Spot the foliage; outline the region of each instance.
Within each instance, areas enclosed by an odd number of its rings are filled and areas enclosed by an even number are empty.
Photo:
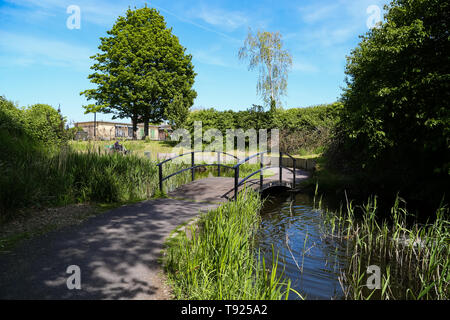
[[[27,108],[20,108],[15,105],[4,97],[0,97],[0,130],[2,137],[3,147],[6,148],[9,146],[13,149],[21,148],[21,144],[26,144],[22,147],[30,148],[34,148],[35,144],[48,147],[66,142],[66,133],[64,128],[65,120],[60,113],[50,106],[45,104],[39,104],[33,105]]]
[[[173,99],[168,105],[165,111],[165,117],[169,122],[171,126],[174,130],[183,126],[188,116],[189,112],[189,107],[186,107],[184,103],[182,95],[176,95]]]
[[[64,126],[65,125],[65,121],[59,112],[49,105],[43,104],[35,104],[24,110],[24,125],[28,130],[28,134],[34,139],[48,145],[52,145],[66,140],[66,134]]]
[[[2,172],[0,176],[0,221],[12,217],[17,210],[34,206],[62,205],[71,203],[95,201],[112,203],[142,200],[151,197],[158,188],[158,179],[156,162],[136,156],[107,155],[102,149],[94,148],[85,150],[83,153],[73,150],[64,143],[66,135],[59,130],[64,126],[58,112],[47,105],[36,105],[26,109],[20,109],[4,98],[0,98],[0,168]],[[169,180],[165,185],[170,189],[187,181],[188,173]],[[175,164],[166,166],[166,175],[179,170],[180,165]],[[71,142],[70,146],[77,146]]]
[[[363,36],[357,48],[352,51],[346,67],[347,85],[342,98],[345,107],[342,111],[336,133],[334,145],[330,153],[330,164],[340,165],[341,170],[364,172],[366,181],[395,193],[400,189],[406,194],[424,198],[434,196],[436,201],[440,200],[443,190],[448,190],[448,182],[450,171],[450,108],[448,104],[450,100],[450,38],[448,38],[450,6],[449,2],[437,0],[393,0],[387,9],[386,22],[379,28],[373,29]]]
[[[96,72],[89,76],[90,81],[97,85],[97,89],[91,89],[81,92],[90,100],[97,100],[97,105],[86,106],[86,112],[94,112],[113,113],[116,118],[131,118],[135,129],[138,121],[145,123],[145,136],[148,136],[148,122],[159,122],[167,116],[171,118],[171,112],[165,112],[169,105],[173,104],[174,99],[180,99],[184,102],[177,105],[178,109],[182,106],[188,110],[196,96],[196,92],[192,89],[195,75],[192,63],[192,55],[185,55],[185,49],[181,46],[177,37],[172,34],[172,30],[167,28],[163,17],[156,9],[144,7],[134,10],[128,9],[125,17],[120,16],[106,37],[100,38],[101,42],[99,48],[101,52],[92,57],[96,62],[92,67]]]
[[[330,133],[334,127],[338,119],[339,110],[343,107],[341,103],[333,103],[335,104],[317,106],[305,108],[278,109],[274,112],[266,111],[260,106],[254,106],[248,110],[235,112],[231,110],[225,111],[218,111],[214,109],[197,110],[190,113],[186,122],[185,126],[190,132],[194,132],[194,121],[202,121],[203,133],[212,128],[218,129],[225,138],[227,129],[242,129],[245,131],[249,129],[254,129],[258,132],[261,129],[279,129],[281,133],[280,140],[282,151],[295,154],[302,150],[305,152],[320,152],[324,149],[328,142]]]
[[[79,127],[72,127],[67,129],[66,130],[66,135],[68,140],[74,140],[76,137],[78,132],[82,132],[84,131],[83,128]]]
[[[259,67],[259,79],[257,85],[257,91],[263,98],[266,105],[269,106],[271,111],[275,111],[277,103],[280,106],[280,97],[286,93],[287,87],[288,73],[292,65],[292,57],[289,51],[283,49],[282,37],[279,32],[258,31],[256,35],[252,34],[250,29],[243,46],[239,51],[239,59],[249,59],[249,71]]]

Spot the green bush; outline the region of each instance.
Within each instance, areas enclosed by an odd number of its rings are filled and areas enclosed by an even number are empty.
[[[33,105],[27,108],[20,108],[4,98],[0,96],[0,129],[4,134],[1,141],[9,145],[12,141],[21,140],[32,141],[35,147],[51,147],[65,142],[67,137],[65,130],[65,120],[60,113],[50,106],[45,104],[39,104]]]
[[[328,105],[323,105],[305,108],[279,109],[274,112],[265,111],[259,106],[255,106],[245,111],[218,111],[214,109],[198,110],[191,112],[186,122],[185,126],[192,134],[194,131],[194,121],[202,121],[203,133],[212,128],[219,130],[225,138],[227,129],[240,129],[247,130],[253,128],[258,132],[261,129],[279,129],[281,133],[280,138],[281,147],[282,151],[295,154],[301,152],[320,152],[324,149],[328,142],[331,130],[333,129],[338,120],[339,110],[343,108],[341,102]]]
[[[399,189],[405,197],[425,199],[434,198],[436,204],[441,200],[444,190],[449,190],[450,160],[450,57],[448,53],[450,49],[450,39],[448,35],[448,17],[450,13],[450,5],[447,1],[433,0],[396,0],[391,2],[383,25],[368,32],[350,55],[346,69],[347,85],[342,98],[344,105],[340,118],[333,147],[330,151],[330,164],[347,172],[359,172],[364,175],[364,184],[395,194]]]
[[[60,113],[50,106],[45,104],[35,104],[23,110],[24,112],[24,125],[29,135],[34,139],[43,143],[48,146],[52,146],[64,142],[66,138],[64,126],[65,122]]]
[[[12,218],[17,210],[34,206],[48,206],[90,201],[114,203],[141,200],[151,197],[158,188],[158,179],[156,163],[144,158],[134,156],[108,155],[90,151],[81,154],[65,145],[65,136],[62,125],[63,121],[58,112],[47,105],[36,105],[26,109],[20,109],[6,99],[0,98],[0,171],[0,220]],[[169,190],[187,180],[188,173],[172,179],[165,184]],[[165,166],[165,175],[179,170],[179,166],[175,164]]]

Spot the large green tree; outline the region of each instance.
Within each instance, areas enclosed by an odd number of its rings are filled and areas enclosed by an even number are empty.
[[[411,194],[418,194],[424,191],[441,196],[450,174],[450,38],[449,31],[450,5],[448,1],[434,0],[394,0],[386,8],[385,22],[378,28],[373,29],[363,36],[357,48],[352,51],[346,67],[347,85],[343,95],[344,107],[338,132],[339,144],[335,151],[344,155],[348,169],[364,173],[379,186],[390,186]]]
[[[259,78],[257,84],[257,93],[262,96],[265,103],[273,110],[280,104],[280,97],[286,93],[287,89],[288,72],[292,66],[292,57],[288,50],[283,49],[282,35],[278,32],[258,31],[255,36],[250,29],[248,35],[244,43],[244,46],[240,48],[238,56],[242,60],[249,59],[249,70],[259,68]]]
[[[174,98],[183,103],[176,106],[189,110],[197,94],[192,88],[195,76],[191,55],[185,54],[185,48],[181,46],[177,37],[172,34],[172,28],[167,28],[164,18],[153,8],[144,7],[140,9],[127,10],[125,17],[120,16],[111,30],[107,32],[108,36],[101,38],[100,52],[92,57],[97,62],[90,68],[96,71],[88,77],[98,87],[81,92],[90,100],[95,100],[96,104],[86,106],[86,112],[114,113],[114,118],[131,118],[133,125],[134,132],[136,132],[138,122],[144,123],[145,136],[148,136],[148,122],[157,123],[171,116],[170,110],[166,111],[167,107],[173,104]]]

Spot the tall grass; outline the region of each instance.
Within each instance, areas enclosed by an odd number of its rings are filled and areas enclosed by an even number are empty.
[[[156,161],[158,153],[172,153],[174,149],[171,145],[171,142],[154,141],[150,141],[136,140],[130,141],[122,139],[119,139],[120,143],[132,154],[137,156],[144,157],[146,152],[150,152],[150,159]],[[72,150],[83,152],[90,152],[94,151],[97,152],[99,151],[107,153],[108,149],[106,147],[114,144],[115,140],[111,141],[69,141],[69,144]],[[182,149],[177,151],[185,151]]]
[[[398,196],[391,210],[391,219],[380,221],[377,217],[377,198],[372,196],[364,206],[355,207],[352,202],[347,202],[346,208],[337,215],[328,211],[323,212],[330,236],[346,242],[348,254],[352,258],[347,269],[342,271],[340,279],[346,298],[351,299],[450,299],[450,293],[450,231],[449,210],[445,205],[437,210],[434,221],[426,224],[407,223],[408,214],[403,200]],[[369,290],[366,286],[367,276],[367,266],[376,265],[382,268],[381,286],[380,290]]]
[[[0,178],[0,218],[5,219],[12,217],[15,210],[32,206],[62,205],[71,203],[95,201],[108,203],[129,202],[147,199],[153,196],[158,190],[158,175],[156,162],[137,156],[124,156],[117,154],[109,155],[91,150],[83,153],[73,151],[69,148],[57,149],[59,150],[36,152],[23,152],[16,154],[15,158],[0,162],[1,173]],[[174,177],[165,183],[166,190],[172,190],[177,186],[188,181],[188,173]],[[166,164],[165,169],[165,175],[180,170],[181,164]]]
[[[259,196],[251,190],[240,193],[236,202],[228,202],[217,209],[210,211],[201,217],[196,230],[192,226],[189,233],[183,233],[168,241],[164,261],[164,265],[176,299],[194,299],[217,300],[228,299],[232,300],[245,299],[287,299],[290,290],[290,281],[283,282],[283,276],[278,274],[276,258],[274,254],[272,267],[267,268],[264,260],[255,251],[253,247],[253,238],[260,222],[259,212],[261,204]]]

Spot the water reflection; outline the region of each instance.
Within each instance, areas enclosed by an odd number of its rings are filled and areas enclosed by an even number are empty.
[[[280,270],[284,267],[285,275],[291,279],[293,288],[302,294],[307,299],[340,299],[344,297],[338,280],[339,270],[345,268],[347,259],[345,248],[342,244],[326,236],[320,211],[313,209],[313,199],[306,194],[298,194],[293,197],[284,192],[270,196],[266,201],[262,213],[262,222],[257,237],[257,245],[265,254],[266,260],[271,260],[272,244],[276,252],[279,252],[279,258]],[[298,299],[297,295],[292,293],[289,299]]]

